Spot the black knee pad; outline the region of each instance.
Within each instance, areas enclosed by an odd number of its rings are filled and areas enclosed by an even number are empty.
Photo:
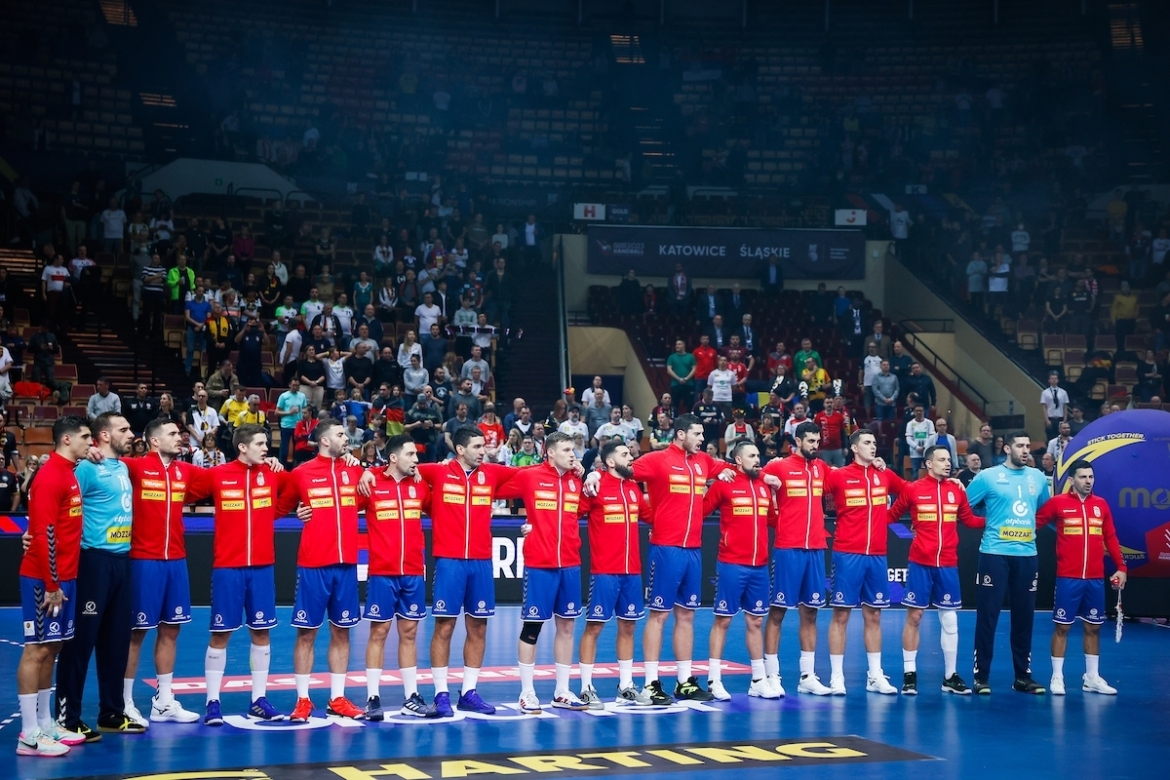
[[[524,621],[520,635],[520,641],[530,645],[535,645],[543,626],[543,622]]]

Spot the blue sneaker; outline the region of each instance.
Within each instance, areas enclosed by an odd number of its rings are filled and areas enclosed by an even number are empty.
[[[375,721],[384,721],[384,714],[380,700],[380,696],[373,696],[368,698],[365,713],[366,720]]]
[[[248,711],[249,717],[272,722],[285,721],[287,716],[279,712],[269,703],[265,697],[261,697],[253,701]]]
[[[488,715],[494,715],[497,709],[492,705],[486,702],[478,695],[477,690],[473,689],[465,694],[461,694],[458,700],[457,708],[462,711],[468,711]]]
[[[219,700],[213,700],[206,703],[206,712],[203,721],[205,725],[212,726],[222,726],[224,722]]]
[[[442,692],[436,694],[434,701],[434,707],[438,717],[442,718],[449,717],[453,717],[454,713],[452,709],[448,692]]]
[[[420,694],[416,692],[406,699],[398,714],[423,718],[434,718],[439,717],[436,707],[427,704]]]

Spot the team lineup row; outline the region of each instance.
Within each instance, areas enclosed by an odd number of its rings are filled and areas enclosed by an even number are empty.
[[[860,606],[864,617],[868,691],[897,695],[881,668],[880,613],[889,603],[885,527],[909,511],[914,534],[906,586],[902,694],[917,694],[918,630],[925,607],[938,607],[944,663],[943,692],[971,693],[957,671],[958,523],[982,528],[973,690],[987,695],[995,629],[1005,590],[1011,592],[1014,689],[1045,693],[1031,677],[1030,648],[1037,573],[1035,539],[1037,524],[1056,525],[1058,565],[1051,692],[1064,693],[1062,667],[1068,628],[1077,617],[1085,623],[1086,691],[1115,693],[1098,674],[1099,627],[1105,618],[1103,554],[1116,561],[1115,587],[1123,587],[1126,573],[1107,504],[1093,494],[1090,464],[1072,464],[1073,491],[1050,499],[1043,474],[1025,466],[1029,441],[1022,432],[1005,439],[1006,464],[983,471],[966,490],[948,478],[950,451],[940,446],[926,452],[927,477],[908,484],[876,458],[876,441],[867,430],[852,434],[853,463],[836,469],[817,459],[821,429],[809,422],[796,429],[797,451],[762,468],[755,444],[735,442],[729,464],[702,453],[703,425],[689,414],[675,420],[672,446],[635,460],[624,443],[603,446],[596,471],[583,478],[570,437],[555,432],[547,439],[545,463],[519,469],[484,462],[484,434],[470,425],[455,431],[455,459],[423,465],[409,436],[391,438],[385,471],[364,471],[347,454],[348,439],[341,424],[322,423],[314,433],[318,457],[288,472],[268,456],[264,429],[244,424],[233,436],[239,459],[210,470],[179,462],[178,426],[162,418],[147,426],[148,457],[124,460],[134,437],[125,418],[111,413],[93,421],[65,417],[54,426],[55,450],[30,495],[28,546],[21,568],[25,647],[17,677],[23,727],[17,750],[22,755],[59,755],[106,732],[141,733],[152,722],[195,722],[199,716],[180,707],[171,690],[179,628],[191,618],[183,533],[183,505],[212,498],[215,509],[210,640],[205,656],[206,725],[223,724],[219,698],[230,634],[246,624],[251,634],[252,718],[285,720],[266,698],[270,629],[275,625],[274,522],[293,510],[303,522],[294,609],[296,704],[288,719],[306,721],[315,708],[308,694],[317,631],[329,619],[330,715],[383,720],[379,679],[390,623],[397,621],[398,657],[405,698],[400,714],[429,718],[453,715],[447,670],[456,620],[464,614],[463,679],[455,709],[494,714],[476,689],[495,598],[491,564],[491,509],[494,498],[521,498],[526,508],[523,626],[518,640],[519,711],[540,712],[534,684],[536,647],[544,622],[554,620],[555,708],[604,708],[591,676],[604,623],[617,616],[618,704],[667,707],[677,699],[729,700],[720,664],[731,619],[743,610],[751,669],[750,697],[784,697],[777,652],[786,610],[799,609],[801,655],[798,692],[818,695],[844,694],[843,655],[850,609]],[[695,609],[700,607],[702,519],[718,509],[721,530],[707,688],[691,674]],[[350,629],[362,619],[357,576],[358,514],[365,511],[369,540],[365,708],[344,697]],[[432,521],[434,629],[429,653],[435,697],[427,704],[417,687],[417,624],[426,617],[423,514]],[[157,688],[147,720],[133,703],[133,688],[143,639],[153,629]],[[817,611],[831,606],[829,686],[814,671]],[[671,697],[657,677],[666,620],[673,613],[677,681]],[[96,650],[99,690],[98,729],[80,719],[86,668]],[[832,495],[837,512],[831,591],[825,592],[824,494]],[[645,686],[636,688],[632,677],[635,624],[650,607],[643,635]],[[579,521],[588,516],[591,586],[587,606],[582,597]],[[588,622],[579,646],[580,695],[570,689],[575,620],[583,614]],[[643,589],[638,522],[650,523],[649,584]],[[56,714],[48,702],[58,652]]]

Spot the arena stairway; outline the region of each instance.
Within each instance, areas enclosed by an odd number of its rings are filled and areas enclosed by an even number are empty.
[[[513,397],[523,397],[533,410],[549,410],[565,389],[560,387],[560,348],[557,323],[559,315],[555,292],[557,281],[554,270],[544,264],[524,270],[521,274],[525,278],[524,294],[518,295],[512,311],[511,333],[499,342],[508,345],[499,351],[495,362],[497,410],[501,417],[510,411]],[[538,289],[541,293],[527,294]]]

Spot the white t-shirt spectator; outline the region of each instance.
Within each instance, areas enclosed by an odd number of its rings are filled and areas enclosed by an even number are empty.
[[[509,246],[509,236],[506,232],[494,234],[491,239],[493,245],[498,242],[505,251]]]
[[[340,359],[334,360],[326,357],[324,360],[326,371],[326,387],[330,390],[335,390],[345,388],[344,363],[344,359]]]
[[[113,210],[107,209],[102,212],[101,217],[105,239],[121,239],[124,234],[127,217],[126,213],[121,209]]]
[[[154,240],[159,241],[163,241],[170,240],[174,230],[173,220],[168,219],[164,220],[160,219],[152,219],[149,225]]]
[[[1011,232],[1011,241],[1013,253],[1027,252],[1030,244],[1030,235],[1028,231],[1021,228]]]
[[[299,329],[293,329],[286,334],[280,357],[280,364],[284,366],[298,359],[302,348],[303,341],[303,337]]]
[[[611,399],[608,390],[603,389],[602,404],[600,405],[596,404],[596,399],[594,394],[595,389],[591,386],[581,394],[580,403],[584,410],[592,406],[599,408],[606,405],[611,405]]]
[[[61,292],[64,288],[64,284],[69,278],[70,274],[70,270],[64,266],[56,266],[50,265],[43,268],[41,280],[45,282],[45,288],[47,292]]]
[[[892,237],[898,240],[908,238],[908,231],[912,220],[908,211],[904,210],[900,212],[895,211],[890,213],[890,224]]]
[[[621,422],[628,427],[634,440],[640,440],[644,430],[644,426],[640,419],[635,415],[633,418],[628,420],[623,417]]]
[[[1152,254],[1153,264],[1162,265],[1170,248],[1170,238],[1163,238],[1159,237],[1154,239],[1152,243]]]
[[[1044,407],[1046,411],[1046,416],[1050,418],[1063,418],[1066,406],[1069,402],[1069,397],[1065,389],[1058,387],[1047,387],[1042,390],[1040,397],[1040,402]]]
[[[96,264],[90,257],[82,258],[78,257],[71,260],[69,268],[74,281],[80,280],[81,275],[86,268],[92,267]]]
[[[559,425],[558,430],[571,436],[579,432],[583,437],[587,443],[589,440],[588,425],[582,420],[578,420],[575,424],[570,420],[566,420]]]
[[[337,317],[341,327],[341,333],[347,337],[352,336],[354,312],[350,306],[335,305],[333,309],[334,316]]]
[[[989,292],[1008,292],[1009,279],[1011,268],[1010,264],[1005,258],[999,265],[992,269],[991,275],[988,280],[988,288]]]
[[[881,363],[883,359],[880,355],[867,355],[863,360],[863,386],[867,388],[872,386],[873,379],[881,373]]]
[[[599,442],[604,442],[615,436],[621,436],[625,442],[629,443],[634,440],[634,433],[630,427],[623,421],[616,424],[608,422],[598,427],[595,437]]]
[[[737,380],[736,374],[729,369],[723,370],[715,369],[710,374],[707,381],[707,385],[711,388],[713,393],[712,400],[717,403],[730,403],[732,400],[732,390]]]
[[[922,457],[929,439],[936,434],[933,422],[928,419],[924,419],[920,422],[912,418],[907,424],[905,437],[910,449],[911,457]]]
[[[430,326],[437,323],[442,313],[441,309],[436,305],[432,303],[429,307],[424,304],[417,306],[415,310],[415,315],[419,320],[419,332],[425,334],[430,332]]]

